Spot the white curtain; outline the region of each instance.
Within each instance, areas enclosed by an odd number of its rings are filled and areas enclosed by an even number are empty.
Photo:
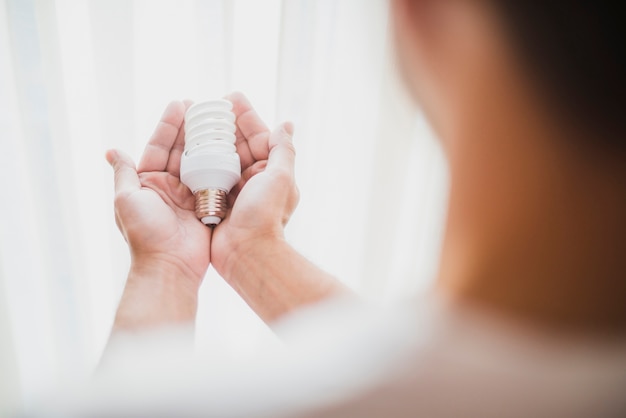
[[[112,207],[112,173],[104,159],[105,150],[116,146],[138,157],[162,110],[172,98],[197,100],[220,97],[233,89],[245,92],[270,126],[288,118],[296,125],[297,177],[303,198],[286,234],[299,251],[370,300],[390,303],[427,287],[435,276],[448,185],[442,155],[427,126],[403,92],[393,65],[386,1],[377,0],[0,0],[0,221],[0,386],[4,407],[30,402],[59,373],[83,373],[95,365],[106,341],[130,260],[123,240],[115,228]],[[197,348],[217,356],[248,356],[270,332],[211,269],[203,283],[197,327]]]

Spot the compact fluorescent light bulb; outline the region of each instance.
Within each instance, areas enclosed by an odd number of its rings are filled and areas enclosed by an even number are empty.
[[[235,140],[235,116],[232,110],[232,103],[226,100],[213,100],[194,104],[187,109],[185,116],[185,144],[184,151],[181,157],[180,180],[194,193],[196,200],[195,209],[196,215],[204,224],[213,226],[219,224],[226,214],[228,208],[227,201],[227,195],[232,188],[241,179],[241,170],[239,157],[236,151]]]

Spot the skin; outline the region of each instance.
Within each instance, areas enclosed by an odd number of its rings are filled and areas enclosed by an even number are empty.
[[[450,169],[451,187],[447,221],[437,289],[455,303],[475,305],[482,310],[555,333],[622,334],[626,327],[625,241],[626,227],[626,173],[623,153],[608,154],[593,147],[597,134],[570,129],[570,121],[560,119],[529,75],[511,40],[505,36],[504,23],[484,1],[469,2],[460,0],[395,0],[392,4],[398,61],[407,86],[428,115],[445,149]]]
[[[184,144],[184,135],[181,128],[186,105],[181,102],[173,102],[166,109],[147,145],[137,168],[129,157],[122,152],[114,150],[108,151],[106,157],[114,169],[115,185],[115,207],[116,223],[127,242],[131,253],[131,267],[123,295],[116,316],[114,329],[134,329],[169,322],[190,321],[196,314],[198,289],[210,262],[210,246],[212,230],[199,223],[194,212],[195,198],[179,179],[180,157]]]
[[[168,106],[148,143],[137,168],[127,155],[117,150],[108,151],[106,157],[115,172],[115,203],[116,221],[129,246],[131,254],[131,268],[112,331],[134,330],[171,323],[189,323],[195,320],[198,290],[210,261],[221,275],[230,283],[264,320],[271,321],[299,306],[345,291],[338,281],[309,262],[291,248],[284,239],[283,230],[298,201],[298,192],[294,179],[295,152],[291,139],[294,129],[291,123],[282,123],[272,133],[261,120],[246,98],[239,92],[226,97],[232,102],[237,119],[236,144],[242,166],[242,181],[230,192],[231,208],[227,217],[214,231],[201,223],[194,214],[194,196],[179,180],[180,158],[184,143],[183,116],[188,103],[173,102]],[[274,264],[267,265],[266,260],[274,260]]]
[[[626,287],[623,280],[626,227],[626,175],[622,155],[609,155],[580,146],[589,134],[571,131],[566,121],[558,120],[525,70],[502,26],[485,1],[439,0],[392,0],[391,9],[398,61],[406,86],[437,132],[449,161],[451,186],[446,230],[436,291],[454,303],[475,305],[494,314],[560,332],[607,333],[623,332],[626,327]],[[237,120],[237,150],[241,158],[243,178],[230,195],[232,209],[226,219],[213,231],[194,218],[192,194],[178,179],[183,138],[182,123],[186,103],[174,102],[168,106],[138,165],[120,151],[108,151],[107,158],[115,170],[116,220],[133,256],[128,281],[116,317],[114,330],[132,330],[169,323],[194,322],[198,288],[210,263],[264,320],[270,322],[300,306],[346,292],[338,281],[303,258],[285,241],[283,230],[299,199],[294,179],[295,151],[292,142],[293,126],[286,122],[270,132],[242,93],[234,93],[226,97],[233,102]]]

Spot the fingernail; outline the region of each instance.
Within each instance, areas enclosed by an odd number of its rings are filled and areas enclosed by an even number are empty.
[[[105,157],[108,163],[112,166],[113,166],[114,160],[115,160],[117,156],[117,152],[113,149],[111,149],[106,152]]]
[[[290,136],[293,136],[294,130],[294,126],[292,122],[288,121],[283,124],[283,128],[286,133]]]

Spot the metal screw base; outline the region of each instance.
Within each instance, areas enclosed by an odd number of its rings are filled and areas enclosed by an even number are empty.
[[[202,189],[204,190],[199,190],[194,193],[196,199],[195,208],[196,215],[204,223],[210,226],[214,226],[218,224],[225,218],[228,209],[227,196],[226,192],[224,190],[216,189]]]

